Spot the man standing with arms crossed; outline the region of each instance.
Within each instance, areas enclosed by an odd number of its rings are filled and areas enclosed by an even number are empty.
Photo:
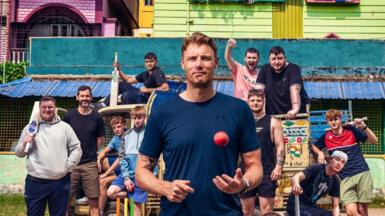
[[[80,162],[72,171],[71,176],[71,198],[70,205],[76,195],[78,185],[80,182],[88,200],[90,208],[90,216],[99,216],[98,200],[99,194],[99,167],[97,163],[97,151],[99,146],[103,145],[105,133],[103,120],[99,113],[91,109],[90,104],[92,100],[92,89],[88,86],[82,86],[78,88],[76,99],[79,104],[77,108],[70,111],[64,116],[64,121],[71,125],[79,139],[81,143],[81,147],[83,152]]]
[[[41,120],[39,126],[38,133],[33,137],[27,133],[28,125],[24,128],[15,150],[17,157],[23,157],[27,156],[27,168],[28,172],[25,184],[25,199],[27,206],[27,215],[32,216],[43,216],[45,212],[47,201],[50,215],[57,216],[65,216],[70,190],[70,177],[69,173],[72,168],[76,166],[80,159],[82,154],[80,143],[73,130],[68,124],[60,120],[60,117],[56,115],[56,100],[52,97],[48,96],[44,96],[40,99],[39,106],[40,116]],[[33,144],[28,153],[23,152],[27,143]]]
[[[339,175],[341,177],[340,190],[340,199],[345,208],[348,216],[355,215],[368,216],[368,205],[371,201],[372,196],[373,182],[368,165],[366,162],[360,147],[360,143],[367,142],[375,144],[379,141],[374,133],[366,125],[362,119],[355,119],[352,125],[342,126],[342,112],[338,110],[332,109],[326,112],[326,120],[331,129],[332,130],[328,131],[315,142],[313,146],[313,150],[318,156],[318,163],[326,163],[324,154],[321,150],[325,148],[331,156],[336,150],[346,153],[349,159]]]
[[[261,157],[252,114],[246,103],[238,99],[216,92],[213,88],[213,79],[214,71],[218,64],[217,49],[214,40],[203,34],[196,32],[183,41],[181,65],[186,74],[187,82],[187,90],[169,101],[161,105],[150,115],[141,147],[139,151],[140,154],[136,170],[136,180],[140,187],[149,192],[161,195],[161,214],[170,216],[177,215],[219,215],[238,216],[242,215],[239,199],[237,194],[252,189],[258,185],[262,176]],[[163,153],[166,170],[163,180],[157,179],[152,172],[161,153]],[[228,144],[221,147],[216,145],[213,137],[219,131],[225,131],[228,136]],[[246,169],[243,174],[238,166],[238,159],[240,155]]]
[[[263,91],[261,90],[252,89],[248,95],[248,104],[252,111],[256,124],[256,128],[258,140],[261,145],[262,164],[263,170],[263,176],[261,184],[254,189],[241,194],[241,203],[244,216],[252,216],[255,208],[256,194],[258,195],[259,203],[262,215],[273,212],[274,204],[275,191],[277,187],[277,180],[281,177],[284,160],[285,159],[283,133],[282,127],[279,121],[270,115],[266,115],[264,111],[265,97]]]
[[[229,39],[226,46],[225,55],[225,59],[228,66],[231,71],[232,76],[234,83],[234,96],[243,100],[247,101],[248,92],[252,89],[256,87],[256,80],[258,75],[258,71],[257,67],[259,60],[260,56],[258,50],[254,48],[248,48],[245,53],[244,59],[245,65],[242,65],[238,62],[232,58],[231,54],[233,48],[235,48],[237,43],[235,39]]]

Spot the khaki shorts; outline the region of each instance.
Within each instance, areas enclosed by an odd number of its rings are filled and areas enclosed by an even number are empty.
[[[343,205],[349,204],[352,203],[371,203],[373,187],[373,181],[369,170],[364,172],[360,173],[350,177],[343,179],[340,184],[340,199]]]
[[[99,175],[97,167],[97,162],[91,162],[79,165],[72,169],[71,174],[71,196],[75,196],[78,188],[79,183],[81,182],[82,187],[88,199],[89,198],[90,199],[99,197]]]

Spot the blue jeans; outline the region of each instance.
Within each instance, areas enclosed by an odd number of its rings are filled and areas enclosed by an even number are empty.
[[[70,175],[66,175],[66,176],[60,179],[56,180],[46,180],[33,177],[34,176],[27,175],[25,185],[25,192],[24,194],[27,207],[27,216],[44,216],[45,210],[48,202],[49,214],[52,216],[65,216],[67,211],[67,206],[69,198],[70,190]]]

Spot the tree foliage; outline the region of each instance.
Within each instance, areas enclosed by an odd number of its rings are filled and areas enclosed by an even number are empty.
[[[3,83],[3,78],[4,72],[3,74],[4,66],[5,63],[5,76],[4,83],[5,83],[18,79],[23,78],[25,75],[25,67],[29,64],[26,62],[16,63],[6,62],[0,64],[0,83]]]

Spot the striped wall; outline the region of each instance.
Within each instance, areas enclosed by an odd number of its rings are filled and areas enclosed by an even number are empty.
[[[385,0],[361,0],[360,5],[338,4],[308,4],[303,0],[286,0],[285,4],[259,3],[250,5],[238,3],[229,4],[219,3],[192,4],[187,0],[156,0],[154,14],[154,37],[183,37],[194,31],[201,31],[213,37],[258,38],[322,38],[329,32],[335,32],[343,38],[350,39],[385,39]]]
[[[221,3],[199,4],[193,4],[186,0],[156,0],[154,7],[154,37],[183,37],[195,31],[201,31],[213,37],[222,37],[227,38],[231,37],[240,38],[272,38],[272,3],[261,3],[249,5],[239,3],[225,4]]]
[[[360,5],[324,5],[304,4],[304,38],[322,38],[329,32],[335,32],[343,38],[354,39],[385,39],[385,0],[361,0]]]

